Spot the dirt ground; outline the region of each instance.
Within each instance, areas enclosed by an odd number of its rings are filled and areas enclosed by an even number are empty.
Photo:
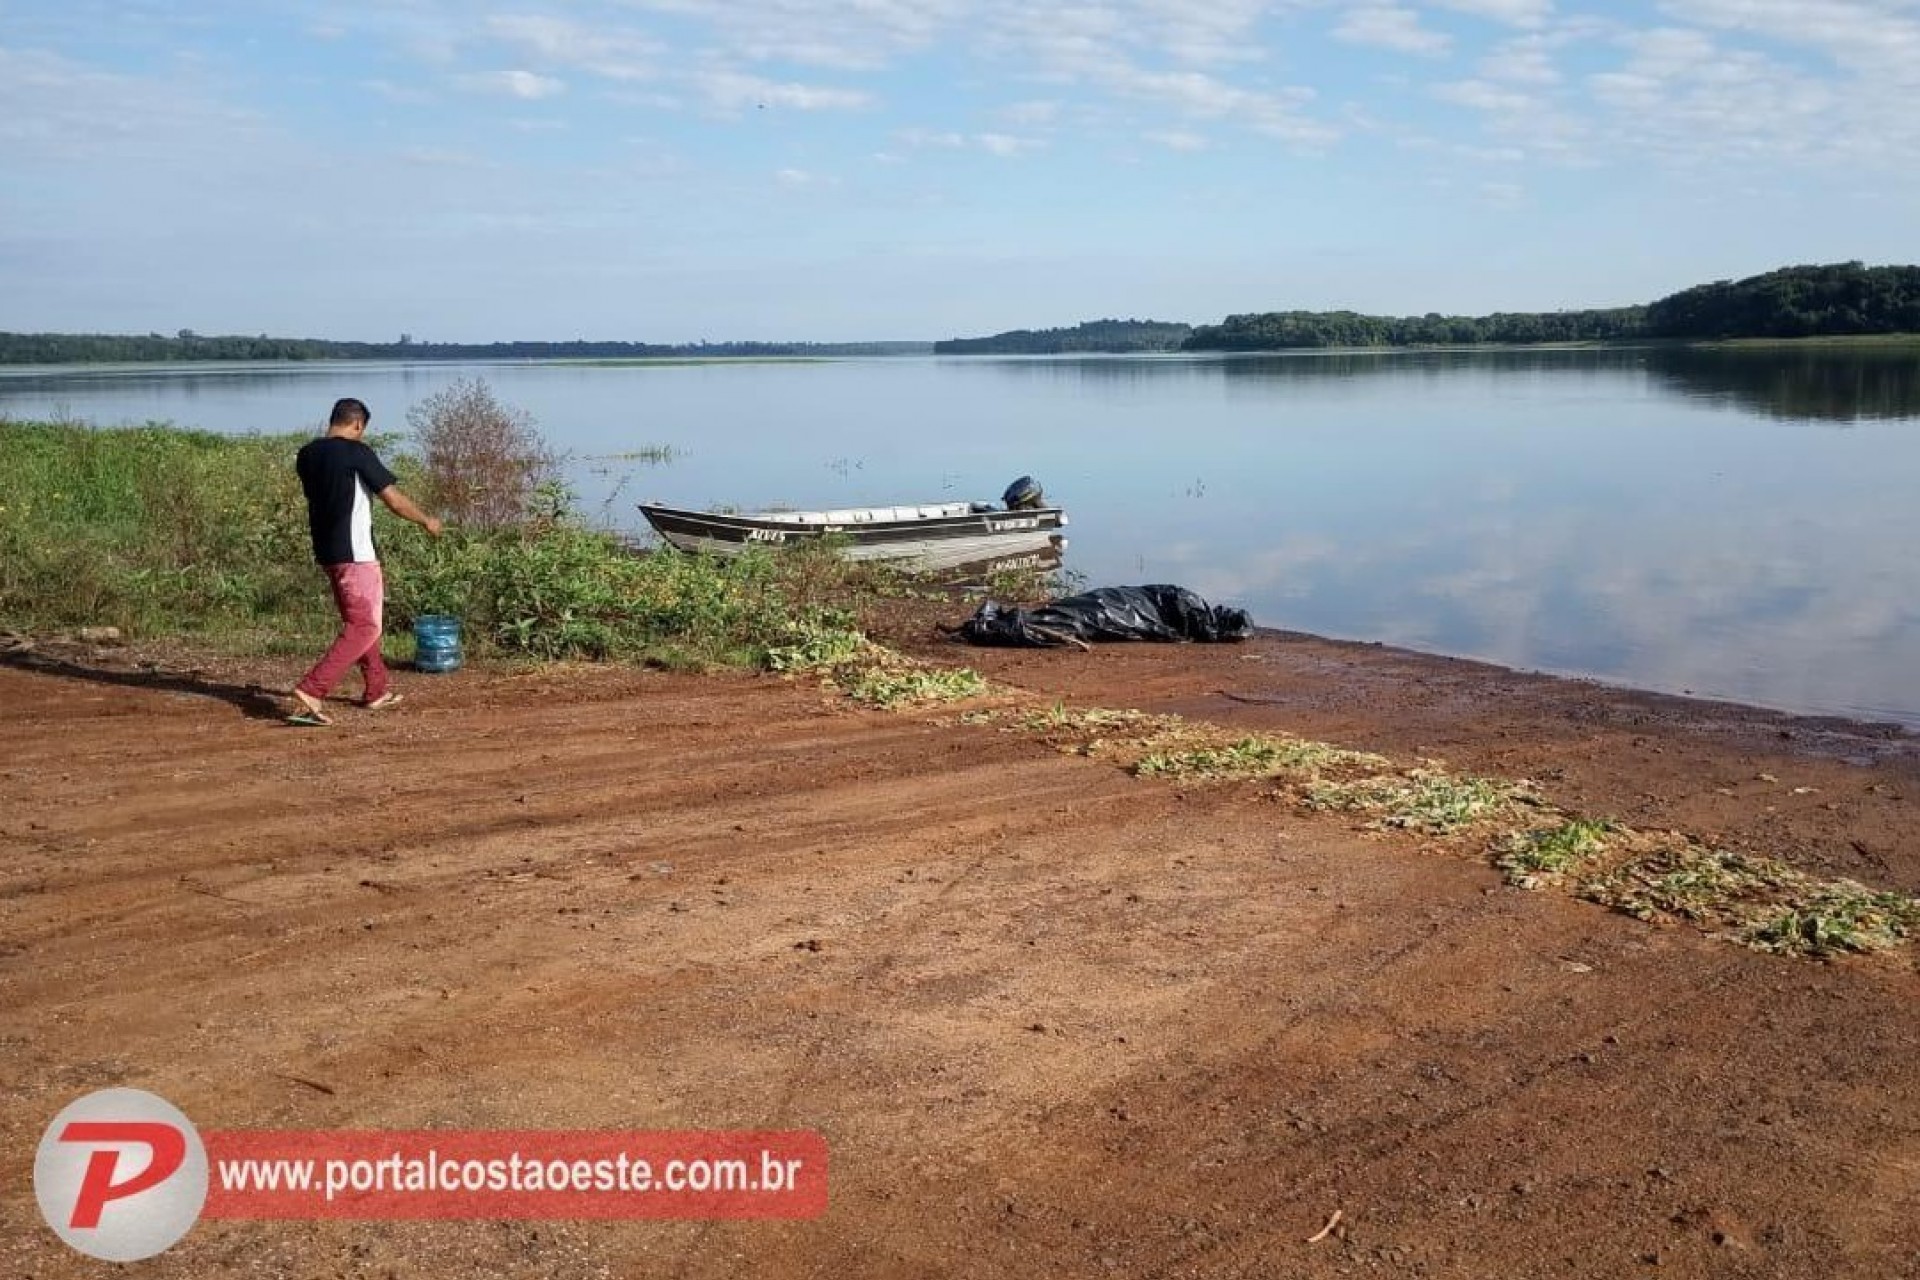
[[[44,647],[0,661],[0,1200],[8,1272],[37,1277],[104,1274],[41,1225],[29,1189],[33,1149],[54,1113],[83,1092],[123,1084],[161,1093],[205,1128],[813,1129],[831,1147],[830,1210],[808,1222],[200,1223],[180,1245],[128,1272],[156,1276],[387,1276],[1912,1277],[1920,1274],[1920,973],[1914,947],[1835,963],[1776,957],[1555,894],[1508,889],[1488,861],[1274,803],[1257,785],[1176,786],[937,711],[869,711],[810,680],[576,669],[402,677],[407,705],[321,731],[284,728],[251,686],[289,683],[293,663],[237,664]],[[1278,633],[1235,647],[1114,646],[1089,653],[963,650],[905,623],[893,640],[1050,701],[1166,711],[1534,781],[1569,810],[1684,832],[1880,887],[1920,892],[1920,741],[1889,728],[1803,720]]]

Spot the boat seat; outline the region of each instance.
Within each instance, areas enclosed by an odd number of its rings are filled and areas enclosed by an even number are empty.
[[[773,522],[809,525],[845,525],[895,521],[907,521],[966,515],[972,513],[977,504],[965,502],[818,511],[786,511],[753,513],[752,518]]]

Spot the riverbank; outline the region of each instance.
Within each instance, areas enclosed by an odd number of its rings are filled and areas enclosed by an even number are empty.
[[[971,650],[942,639],[955,606],[900,601],[882,637],[922,659],[975,666],[996,688],[987,697],[900,713],[866,709],[815,679],[550,665],[406,679],[407,706],[319,733],[282,728],[263,692],[290,682],[298,661],[39,645],[0,664],[0,821],[9,851],[0,901],[0,1031],[16,1049],[0,1167],[16,1189],[45,1120],[79,1092],[121,1083],[156,1090],[207,1127],[811,1128],[829,1140],[832,1206],[822,1220],[791,1224],[205,1224],[148,1268],[157,1276],[393,1269],[411,1275],[739,1274],[1393,1274],[1901,1276],[1920,1258],[1920,1071],[1909,1052],[1920,977],[1912,947],[1826,960],[1764,954],[1680,923],[1648,923],[1565,894],[1514,888],[1472,840],[1381,828],[1361,814],[1297,807],[1261,779],[1210,783],[1137,776],[1102,749],[1019,728],[1088,708],[1129,709],[1529,782],[1553,805],[1910,893],[1920,890],[1920,745],[1896,730],[1671,699],[1384,649],[1269,633],[1238,647],[1115,646],[1082,653]],[[46,1231],[13,1232],[20,1269],[47,1276],[84,1270]]]

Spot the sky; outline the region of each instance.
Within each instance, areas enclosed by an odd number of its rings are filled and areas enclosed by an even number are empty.
[[[1116,317],[1213,323],[1232,313],[1290,309],[1472,313],[1620,305],[1796,262],[1920,262],[1920,0],[1065,0],[123,0],[0,0],[0,331],[250,333],[362,340],[931,340]]]

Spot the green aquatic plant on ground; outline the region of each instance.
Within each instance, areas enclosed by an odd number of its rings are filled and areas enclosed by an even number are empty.
[[[1580,884],[1579,895],[1648,920],[1669,916],[1709,925],[1738,922],[1738,904],[1790,885],[1797,874],[1778,862],[1696,844],[1688,844],[1658,849]]]
[[[1557,888],[1644,920],[1686,922],[1749,947],[1781,954],[1816,956],[1886,949],[1920,935],[1920,899],[1867,888],[1850,881],[1821,881],[1774,860],[1692,844],[1673,834],[1639,832],[1617,822],[1559,813],[1527,782],[1449,773],[1431,761],[1397,773],[1383,756],[1282,735],[1235,733],[1220,725],[1134,710],[1073,707],[1060,700],[1044,706],[980,709],[958,716],[958,723],[1029,735],[1061,752],[1111,759],[1137,776],[1181,782],[1276,778],[1284,785],[1266,793],[1314,811],[1363,815],[1369,827],[1425,836],[1433,846],[1490,857],[1512,885],[1529,889]]]
[[[867,651],[871,642],[855,630],[850,616],[842,612],[824,612],[792,623],[780,643],[768,646],[764,663],[772,672],[795,673],[833,667],[857,658]]]
[[[864,705],[887,709],[963,700],[988,692],[988,682],[973,669],[933,666],[878,644],[852,629],[852,618],[844,613],[818,613],[792,625],[784,641],[766,649],[765,664],[771,670],[791,675],[817,673],[828,683]]]
[[[1517,803],[1538,803],[1524,784],[1490,778],[1454,775],[1432,768],[1415,768],[1402,774],[1321,783],[1310,789],[1306,798],[1310,808],[1362,812],[1374,815],[1374,825],[1442,835],[1500,816]]]
[[[1764,950],[1794,954],[1825,955],[1840,952],[1870,952],[1895,946],[1920,932],[1920,901],[1902,894],[1872,890],[1851,881],[1818,883],[1785,906],[1750,922],[1743,936],[1749,944]]]
[[[971,668],[937,668],[917,664],[905,665],[888,664],[865,666],[846,664],[837,670],[836,679],[852,698],[867,705],[888,709],[911,705],[957,701],[981,695],[989,690],[986,680]]]
[[[1511,833],[1496,844],[1496,865],[1505,873],[1508,883],[1527,889],[1539,889],[1561,881],[1570,873],[1605,851],[1608,836],[1617,830],[1611,822],[1572,818],[1550,827],[1538,827]]]
[[[1433,847],[1491,858],[1510,884],[1529,889],[1556,888],[1651,922],[1685,922],[1748,947],[1781,954],[1816,956],[1886,949],[1920,936],[1920,898],[1871,889],[1847,880],[1822,881],[1772,859],[1711,848],[1670,833],[1639,832],[1620,823],[1558,812],[1528,782],[1454,774],[1430,762],[1397,773],[1383,756],[1282,735],[1236,733],[1220,725],[1134,710],[1073,707],[1060,700],[1044,706],[984,708],[958,716],[959,723],[1030,736],[1062,752],[1111,760],[1138,776],[1180,782],[1267,778],[1283,782],[1267,794],[1315,811],[1362,815],[1369,827],[1424,836]]]
[[[1139,775],[1191,779],[1269,778],[1285,774],[1316,776],[1330,769],[1388,766],[1385,757],[1335,747],[1327,743],[1257,733],[1220,745],[1208,745],[1179,750],[1150,752],[1134,766]]]
[[[1224,727],[1179,716],[1103,707],[1073,707],[1058,701],[1002,721],[1007,730],[1036,735],[1057,749],[1075,755],[1117,759],[1136,775],[1199,782],[1281,777],[1312,778],[1327,770],[1389,768],[1386,758],[1287,735],[1234,733]],[[982,713],[999,721],[999,713]]]
[[[1166,732],[1182,723],[1178,717],[1157,716],[1142,711],[1101,708],[1070,708],[1063,702],[1057,701],[1046,708],[1028,713],[1018,721],[1018,729],[1048,735],[1083,738],[1096,737],[1120,731]]]
[[[1688,843],[1658,847],[1577,884],[1576,894],[1645,920],[1680,919],[1764,951],[1815,956],[1880,950],[1900,944],[1920,932],[1920,901],[1907,895],[1870,889],[1850,880],[1821,880],[1773,859]]]

